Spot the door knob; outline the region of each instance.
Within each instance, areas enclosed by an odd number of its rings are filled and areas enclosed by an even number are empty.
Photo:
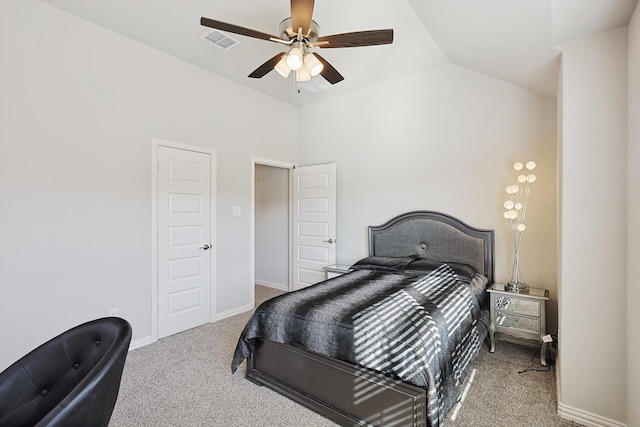
[[[205,251],[211,248],[210,247],[208,244],[205,244],[198,249],[206,250]]]
[[[330,243],[331,244],[335,242],[335,240],[334,240],[330,238],[331,239],[325,240],[322,241],[328,243]]]

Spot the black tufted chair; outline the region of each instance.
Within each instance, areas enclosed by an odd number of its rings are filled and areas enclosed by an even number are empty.
[[[72,328],[37,348],[0,373],[0,427],[33,426],[107,426],[115,405],[132,332],[131,325],[125,320],[114,316],[91,321]]]

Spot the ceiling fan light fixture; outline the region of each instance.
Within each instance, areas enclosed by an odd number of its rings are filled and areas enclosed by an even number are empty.
[[[286,62],[288,66],[291,70],[297,70],[301,68],[303,64],[303,54],[301,50],[297,47],[293,47],[289,52],[287,56]]]
[[[274,68],[282,77],[287,78],[291,72],[291,68],[287,65],[287,55],[285,54],[275,66]]]
[[[323,69],[323,65],[317,58],[313,53],[308,53],[304,59],[304,63],[306,67],[309,71],[311,77],[317,76]]]
[[[296,71],[296,81],[299,82],[305,82],[310,80],[312,76],[311,75],[308,68],[307,67],[303,65],[297,70]]]

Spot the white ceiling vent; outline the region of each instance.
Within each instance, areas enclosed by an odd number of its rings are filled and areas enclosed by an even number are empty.
[[[201,36],[202,39],[217,46],[223,50],[227,50],[233,47],[239,43],[239,42],[226,34],[214,29],[209,31]]]
[[[332,85],[320,75],[319,75],[306,82],[301,82],[297,83],[297,87],[306,91],[313,94],[327,89],[331,87]]]

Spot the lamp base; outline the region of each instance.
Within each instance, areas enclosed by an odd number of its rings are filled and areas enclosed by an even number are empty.
[[[505,285],[505,290],[513,292],[521,292],[525,291],[529,289],[529,286],[523,282],[510,282]]]

